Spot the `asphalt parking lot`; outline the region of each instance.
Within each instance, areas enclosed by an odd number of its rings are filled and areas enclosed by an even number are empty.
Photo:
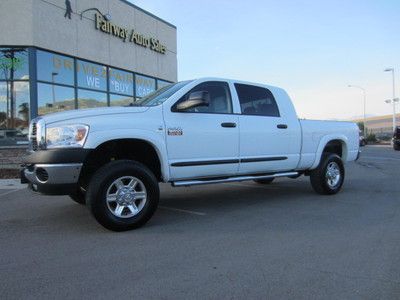
[[[47,197],[34,194],[25,189],[0,189],[0,291],[2,299],[84,298],[177,299],[203,298],[220,299],[288,299],[400,299],[400,154],[387,147],[370,147],[366,146],[359,162],[348,164],[345,184],[342,192],[334,196],[321,196],[314,193],[306,176],[298,179],[280,179],[268,186],[247,182],[185,188],[174,188],[163,184],[160,207],[151,221],[143,229],[121,233],[108,232],[95,222],[88,210],[65,197]]]

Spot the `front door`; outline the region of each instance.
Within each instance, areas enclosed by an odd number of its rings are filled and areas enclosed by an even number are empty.
[[[203,177],[215,177],[236,174],[238,170],[239,154],[239,139],[238,116],[233,114],[231,94],[228,83],[221,81],[210,81],[199,84],[179,100],[177,104],[187,99],[192,92],[204,92],[203,94],[208,95],[209,106],[191,108],[181,112],[165,111],[164,116],[167,133],[166,137],[171,179],[172,180],[178,180]]]

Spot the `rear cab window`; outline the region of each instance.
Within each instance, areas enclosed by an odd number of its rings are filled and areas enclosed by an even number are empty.
[[[273,117],[280,117],[279,109],[275,99],[271,91],[266,88],[252,85],[235,83],[235,88],[239,99],[241,110],[242,115],[251,115]]]

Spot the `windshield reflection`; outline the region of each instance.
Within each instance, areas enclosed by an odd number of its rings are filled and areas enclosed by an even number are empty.
[[[174,94],[179,90],[191,82],[192,81],[183,81],[181,82],[180,82],[168,85],[150,94],[149,95],[138,100],[134,103],[129,106],[156,106],[161,104]]]

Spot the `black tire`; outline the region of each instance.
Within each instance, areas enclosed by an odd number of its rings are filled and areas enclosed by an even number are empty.
[[[268,178],[266,179],[257,179],[253,181],[257,183],[260,184],[271,184],[274,180],[276,178]]]
[[[396,144],[393,144],[393,149],[396,151],[400,151],[400,146]]]
[[[158,182],[153,173],[147,167],[140,163],[128,160],[119,160],[108,163],[96,172],[91,179],[86,195],[86,202],[88,207],[92,214],[99,223],[106,228],[113,231],[125,231],[141,227],[152,217],[158,205],[159,199],[159,189]],[[111,212],[109,205],[106,199],[107,192],[118,178],[122,178],[125,176],[132,176],[141,181],[145,189],[146,195],[145,204],[137,214],[131,217],[118,217]]]
[[[85,194],[81,191],[77,191],[74,193],[69,195],[70,198],[75,202],[79,204],[84,205],[86,204],[86,199]]]
[[[323,195],[331,195],[335,194],[339,192],[343,184],[345,176],[345,171],[343,163],[341,159],[338,155],[328,153],[324,154],[318,167],[310,172],[310,177],[311,185],[316,192]],[[335,169],[337,165],[337,174],[340,176],[336,184],[333,179],[330,182],[327,174],[328,170],[328,166],[334,166]]]

